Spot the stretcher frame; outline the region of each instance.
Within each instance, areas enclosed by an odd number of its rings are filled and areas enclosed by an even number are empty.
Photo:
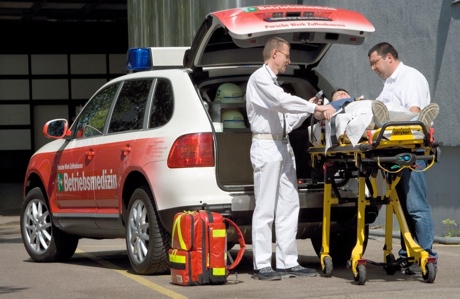
[[[408,168],[414,171],[427,171],[437,160],[438,149],[441,144],[433,140],[434,128],[427,129],[421,121],[407,121],[403,122],[389,122],[378,130],[366,132],[367,138],[355,146],[346,143],[346,135],[341,135],[337,143],[326,150],[324,146],[310,147],[309,152],[311,156],[312,169],[322,169],[324,176],[324,198],[322,230],[322,246],[320,258],[323,274],[327,277],[332,276],[333,264],[329,246],[331,210],[332,206],[351,201],[350,199],[342,198],[334,177],[339,170],[348,173],[358,173],[358,196],[356,200],[357,214],[357,241],[347,265],[352,271],[355,282],[360,285],[364,285],[367,279],[366,274],[366,263],[383,266],[388,275],[394,274],[402,262],[413,262],[420,267],[424,281],[430,283],[436,279],[436,259],[432,257],[416,243],[410,232],[396,191],[396,187],[400,180],[403,170]],[[383,251],[383,264],[363,259],[365,236],[365,208],[370,205],[386,205],[385,224],[385,243]],[[407,251],[407,259],[396,261],[392,251],[393,213],[396,216]],[[379,170],[382,175],[386,190],[384,195],[378,195],[377,180]],[[416,160],[427,160],[427,167],[421,170],[413,168]],[[366,186],[370,196],[366,197]]]

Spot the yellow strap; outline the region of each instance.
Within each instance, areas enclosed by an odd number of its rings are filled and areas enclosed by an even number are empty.
[[[186,262],[186,256],[176,255],[177,253],[177,249],[174,249],[170,255],[169,253],[169,258],[170,262],[175,263],[185,264]]]
[[[176,227],[177,227],[177,232],[178,238],[180,245],[180,249],[185,250],[187,250],[185,243],[182,236],[180,224],[180,221],[181,217],[185,214],[180,214],[176,219],[173,226],[172,235],[172,242],[171,247],[174,248],[174,239]]]
[[[419,170],[414,167],[410,166],[411,165],[405,166],[401,166],[398,170],[394,171],[389,170],[380,165],[380,157],[378,157],[378,164],[379,168],[388,173],[397,173],[401,171],[406,168],[408,168],[415,172],[423,172],[427,170],[433,166],[435,161],[435,158],[433,157],[429,165],[423,169]]]

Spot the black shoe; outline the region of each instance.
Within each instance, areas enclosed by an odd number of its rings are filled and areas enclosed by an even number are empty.
[[[411,267],[413,264],[413,262],[408,259],[410,258],[400,257],[395,262],[400,269],[403,269]]]
[[[276,271],[280,273],[284,276],[291,277],[297,276],[312,277],[317,276],[318,274],[316,270],[310,268],[306,268],[299,265],[296,266],[291,268],[285,269],[276,269]]]
[[[270,280],[268,281],[277,280],[281,280],[282,278],[283,277],[279,273],[275,271],[270,267],[266,267],[259,270],[255,270],[255,272],[253,276],[254,279],[263,280]]]
[[[413,262],[408,260],[408,258],[400,257],[395,261],[400,269],[402,273],[403,273],[406,275],[416,275],[417,273],[415,270],[415,266]]]

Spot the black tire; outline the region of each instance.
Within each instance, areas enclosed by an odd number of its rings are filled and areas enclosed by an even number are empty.
[[[329,254],[332,258],[334,265],[339,266],[345,266],[347,261],[351,258],[351,254],[355,246],[357,241],[356,228],[352,228],[344,230],[337,232],[331,233],[330,237],[329,250],[330,250]],[[321,256],[322,240],[322,235],[316,235],[311,238],[312,245],[315,251],[319,258]],[[369,234],[369,227],[370,226],[366,225],[364,231],[365,236],[363,246],[363,255],[367,247],[368,238]]]
[[[422,275],[424,281],[428,283],[433,283],[436,277],[436,267],[434,263],[430,263],[426,264],[426,269],[427,271],[425,275]]]
[[[21,210],[20,221],[22,239],[26,250],[31,258],[37,262],[61,262],[68,261],[73,255],[78,245],[78,237],[66,233],[62,231],[53,224],[48,204],[40,188],[36,187],[29,191],[27,194]]]
[[[128,217],[126,223],[126,244],[130,263],[134,271],[139,274],[164,274],[169,272],[169,266],[168,251],[170,247],[170,236],[159,222],[153,202],[153,197],[151,192],[147,186],[141,186],[134,191],[131,197],[128,207]]]
[[[330,256],[326,256],[325,258],[324,256],[324,267],[323,272],[325,277],[331,277],[333,272],[333,262],[331,257]]]
[[[383,267],[387,274],[388,275],[394,275],[396,271],[395,262],[395,258],[393,254],[388,254],[386,257],[386,263]]]
[[[364,265],[358,265],[357,268],[357,276],[354,276],[355,283],[356,281],[358,285],[364,285],[366,281],[366,274],[367,276],[366,270],[366,266]]]

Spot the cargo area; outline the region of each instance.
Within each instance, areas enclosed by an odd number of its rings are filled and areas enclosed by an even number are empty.
[[[212,121],[215,133],[216,147],[216,169],[218,182],[223,189],[240,190],[252,190],[253,184],[253,171],[250,159],[250,151],[252,135],[246,113],[245,98],[245,84],[247,77],[241,80],[241,78],[229,80],[222,79],[214,80],[209,84],[203,85],[201,89],[202,98],[206,102],[209,114]],[[301,126],[290,133],[289,138],[292,147],[296,158],[297,176],[300,182],[307,182],[311,177],[311,170],[309,164],[310,155],[307,152],[309,144],[308,128],[312,119],[308,117]],[[291,94],[299,96],[307,100],[313,96],[317,92],[307,80],[291,77],[283,78],[282,86],[285,91]],[[235,98],[225,100],[221,94],[221,87],[230,84],[238,86],[241,91],[241,99]],[[225,125],[225,115],[229,110],[243,118],[239,124]]]

